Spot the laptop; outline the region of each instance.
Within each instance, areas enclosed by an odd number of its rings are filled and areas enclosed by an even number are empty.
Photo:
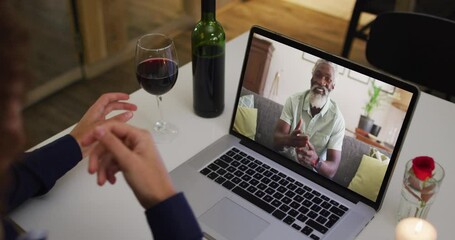
[[[419,96],[419,91],[416,86],[384,73],[352,62],[259,26],[253,26],[250,32],[232,118],[228,134],[222,137],[169,173],[177,189],[184,192],[197,218],[206,239],[229,240],[268,239],[354,239],[380,209]],[[274,132],[288,98],[299,92],[309,90],[313,67],[320,58],[335,64],[336,85],[329,98],[339,108],[345,127],[342,136],[341,159],[334,176],[329,177],[319,173],[314,167],[303,165],[290,155],[274,147]],[[371,115],[375,123],[373,132],[367,126],[359,126],[365,105],[371,98],[374,89],[378,90],[377,99],[380,103]]]

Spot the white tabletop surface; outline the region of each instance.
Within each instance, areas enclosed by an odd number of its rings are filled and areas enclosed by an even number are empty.
[[[30,200],[9,216],[26,230],[47,230],[49,234],[48,240],[113,239],[152,239],[151,234],[142,209],[121,176],[116,184],[99,187],[94,176],[87,174],[87,160],[85,159],[61,179],[49,193],[44,196]],[[400,197],[401,181],[405,163],[408,159],[421,155],[430,155],[446,169],[446,175],[439,194],[428,216],[428,220],[436,227],[439,239],[450,239],[454,224],[451,220],[454,212],[455,195],[450,189],[450,184],[454,182],[455,162],[452,158],[455,145],[452,139],[455,134],[454,120],[455,116],[455,104],[448,102],[425,93],[422,93],[413,119],[382,208],[371,222],[360,234],[357,239],[394,239],[395,217]],[[169,171],[173,169],[212,142],[228,132],[235,94],[237,88],[248,35],[244,34],[227,43],[226,64],[226,106],[223,115],[213,119],[200,118],[192,112],[192,82],[191,63],[181,67],[176,85],[170,92],[163,97],[165,118],[177,125],[181,131],[178,138],[170,144],[159,144],[158,147]],[[141,89],[131,95],[131,101],[140,107],[129,124],[150,130],[157,116],[155,98]],[[41,145],[49,142],[69,132],[69,128],[45,141]]]

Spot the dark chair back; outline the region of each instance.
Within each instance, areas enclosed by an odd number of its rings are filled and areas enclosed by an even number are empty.
[[[455,88],[451,87],[455,78],[455,22],[447,19],[421,13],[401,12],[391,12],[378,15],[374,22],[372,23],[366,48],[366,57],[369,63],[378,68],[384,71],[416,84],[445,94],[444,98],[449,99],[451,95],[455,95]]]

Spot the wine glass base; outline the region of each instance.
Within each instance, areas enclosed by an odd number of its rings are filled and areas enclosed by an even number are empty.
[[[173,141],[178,135],[178,129],[174,124],[167,122],[160,122],[162,121],[155,123],[155,125],[152,131],[153,136],[156,143],[169,143]]]

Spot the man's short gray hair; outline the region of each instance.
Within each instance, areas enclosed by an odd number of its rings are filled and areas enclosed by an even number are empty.
[[[337,64],[335,64],[324,59],[320,58],[321,59],[318,59],[314,65],[312,71],[312,73],[313,75],[316,69],[319,65],[324,63],[327,64],[332,67],[333,71],[333,73],[332,80],[334,85],[336,83],[337,69]]]

